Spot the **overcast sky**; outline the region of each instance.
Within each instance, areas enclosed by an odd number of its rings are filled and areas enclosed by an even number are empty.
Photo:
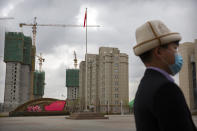
[[[136,28],[145,23],[146,21],[158,19],[163,21],[172,31],[180,32],[183,38],[181,42],[193,42],[197,37],[197,0],[119,0],[0,0],[0,17],[14,17],[14,20],[0,20],[0,102],[3,102],[4,97],[5,79],[5,63],[3,62],[4,48],[4,33],[7,31],[17,32],[21,31],[28,36],[32,36],[32,31],[31,27],[27,27],[19,28],[19,23],[33,23],[33,18],[37,16],[37,24],[83,24],[85,8],[88,8],[88,24],[94,25],[103,25],[99,28],[88,28],[88,53],[94,53],[98,54],[99,47],[103,46],[108,47],[115,47],[119,48],[120,52],[129,54],[129,90],[130,100],[134,98],[135,93],[140,80],[143,75],[145,69],[139,58],[134,55],[132,47],[136,44],[135,33]],[[42,53],[46,61],[42,66],[46,73],[46,84],[44,97],[48,97],[62,99],[66,99],[67,93],[65,85],[65,68],[74,68],[73,61],[73,51],[76,50],[78,61],[84,60],[85,48],[85,28],[42,27],[38,27],[36,40],[37,54]],[[178,85],[178,75],[175,79]],[[37,63],[36,68],[39,68]]]

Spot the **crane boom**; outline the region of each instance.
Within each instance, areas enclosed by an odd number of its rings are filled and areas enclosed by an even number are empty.
[[[34,23],[32,24],[21,23],[18,25],[22,28],[24,26],[32,26],[33,31],[32,29],[33,35],[33,44],[35,47],[36,33],[37,26],[50,26],[54,27],[52,26],[57,27],[84,27],[84,25],[73,25],[59,24],[37,24],[36,20],[37,18],[38,17],[34,17]],[[100,27],[100,25],[87,25],[89,26],[85,25],[88,27]]]
[[[25,26],[48,26],[61,27],[84,27],[84,25],[72,25],[58,24],[35,24],[37,25],[32,24],[20,23],[19,25],[20,27]],[[89,25],[86,27],[100,27],[100,25]]]
[[[14,19],[14,17],[0,17],[0,20],[7,20]]]

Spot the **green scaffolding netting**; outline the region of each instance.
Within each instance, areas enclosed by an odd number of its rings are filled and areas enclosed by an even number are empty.
[[[23,33],[10,32],[6,32],[5,35],[5,39],[4,54],[4,61],[7,62],[21,62],[22,64],[23,60],[23,52],[24,44],[23,40],[24,42],[24,37]]]
[[[4,55],[4,61],[7,62],[19,62],[26,65],[31,65],[32,61],[31,63],[32,57],[31,59],[32,51],[32,41],[31,37],[24,36],[23,33],[17,32],[6,32],[5,34],[5,38]]]
[[[79,87],[79,69],[67,69],[66,72],[66,87]]]
[[[33,88],[34,86],[33,90],[33,94],[36,95],[43,96],[44,94],[45,79],[45,72],[43,72],[35,71],[34,74],[34,84]]]
[[[26,37],[25,35],[24,40],[24,47],[23,54],[24,52],[23,59],[23,63],[29,65],[31,65],[31,52],[32,48],[31,50],[32,46],[32,41],[31,37]]]

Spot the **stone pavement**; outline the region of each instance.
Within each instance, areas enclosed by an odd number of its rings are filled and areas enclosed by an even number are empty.
[[[118,115],[111,115],[110,114],[109,119],[105,120],[75,120],[65,119],[65,116],[61,116],[35,117],[0,117],[0,131],[136,131],[135,127],[134,116],[132,115],[122,115],[124,116]],[[195,122],[196,126],[197,124],[197,116],[194,116],[193,118]]]

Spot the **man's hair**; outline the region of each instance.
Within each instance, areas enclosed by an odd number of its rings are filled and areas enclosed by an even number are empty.
[[[153,49],[144,53],[139,56],[143,63],[147,63],[151,62],[152,57],[152,53]],[[158,47],[163,48],[167,49],[169,44],[165,44]],[[179,45],[179,41],[176,41],[171,43],[177,43],[175,44]]]
[[[152,50],[151,50],[149,51],[148,51],[144,53],[139,56],[143,63],[149,63],[151,60],[152,54]]]

